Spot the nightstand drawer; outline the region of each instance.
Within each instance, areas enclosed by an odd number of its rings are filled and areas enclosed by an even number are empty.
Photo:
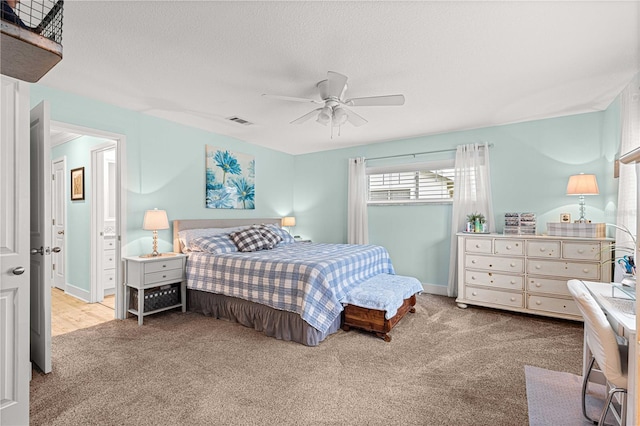
[[[494,287],[517,290],[523,290],[523,276],[517,276],[498,274],[491,272],[467,270],[465,272],[465,282],[470,285],[480,285]]]
[[[465,266],[469,268],[489,270],[493,270],[516,273],[520,273],[524,272],[524,260],[519,258],[505,258],[474,255],[466,256]]]
[[[171,269],[169,270],[150,273],[145,273],[144,278],[144,285],[152,284],[169,280],[180,280],[183,276],[183,271],[180,267],[180,269]]]
[[[518,308],[524,308],[523,299],[523,293],[513,293],[487,289],[468,287],[465,294],[466,298],[470,301],[481,302],[502,305]]]
[[[181,259],[171,259],[169,260],[159,261],[147,263],[144,266],[144,270],[145,274],[162,271],[178,269],[182,269],[183,264]]]

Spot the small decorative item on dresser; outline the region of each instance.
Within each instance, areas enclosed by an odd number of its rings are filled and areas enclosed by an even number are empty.
[[[471,232],[484,233],[486,229],[486,220],[484,214],[474,212],[474,213],[467,215],[467,222],[465,232]]]
[[[570,223],[571,221],[571,214],[567,213],[561,213],[560,218],[560,222],[565,223]]]

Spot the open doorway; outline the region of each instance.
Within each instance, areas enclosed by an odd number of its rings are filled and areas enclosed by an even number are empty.
[[[52,238],[64,248],[52,260],[55,265],[52,272],[52,327],[69,329],[64,317],[75,317],[80,327],[95,325],[96,319],[103,323],[105,319],[123,318],[123,295],[120,286],[122,229],[126,229],[122,186],[124,136],[52,121],[51,126],[51,153],[53,178],[52,193]],[[82,184],[82,194],[72,194],[72,176],[79,176]],[[105,316],[105,306],[111,308]]]

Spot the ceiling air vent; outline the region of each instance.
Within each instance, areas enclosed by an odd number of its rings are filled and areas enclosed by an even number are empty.
[[[239,124],[248,126],[254,124],[237,116],[227,117],[228,120],[236,123]]]

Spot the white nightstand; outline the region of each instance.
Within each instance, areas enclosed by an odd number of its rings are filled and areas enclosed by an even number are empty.
[[[311,239],[295,238],[294,239],[296,243],[309,243],[313,241]]]
[[[138,316],[138,324],[142,325],[144,316],[171,309],[182,307],[182,312],[186,312],[186,278],[185,273],[186,255],[181,254],[152,257],[129,256],[123,258],[124,262],[125,299],[128,312]],[[131,299],[132,293],[131,289],[137,289],[137,308],[131,307]],[[145,292],[147,296],[147,309],[145,309]],[[170,286],[173,284],[180,284],[180,286]],[[179,290],[179,296],[174,294]]]

